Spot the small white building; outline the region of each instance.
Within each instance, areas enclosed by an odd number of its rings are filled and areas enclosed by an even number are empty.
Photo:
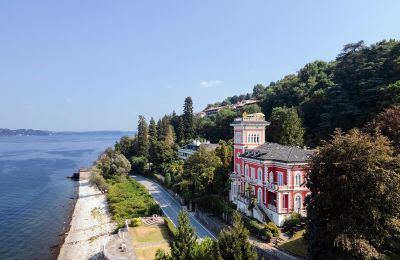
[[[212,144],[208,141],[204,141],[204,142],[198,140],[194,140],[192,143],[185,145],[182,148],[178,149],[178,157],[183,160],[185,160],[191,155],[198,151],[201,148],[199,147],[204,147],[206,150],[211,151],[215,150],[218,146],[218,144]]]

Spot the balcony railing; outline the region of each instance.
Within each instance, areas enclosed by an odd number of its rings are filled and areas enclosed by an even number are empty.
[[[236,178],[240,178],[241,176],[241,175],[235,172],[233,172],[228,176],[232,179]]]
[[[247,176],[245,178],[245,182],[255,185],[258,183],[258,180]]]
[[[266,182],[265,185],[266,188],[274,191],[282,190],[286,190],[290,189],[290,186],[286,185],[279,185],[276,183],[274,183]]]

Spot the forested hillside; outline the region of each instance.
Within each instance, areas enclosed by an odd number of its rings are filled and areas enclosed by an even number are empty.
[[[333,132],[335,128],[340,128],[344,131],[357,127],[362,127],[375,116],[384,109],[400,102],[400,42],[396,40],[385,40],[369,46],[365,45],[363,41],[357,43],[345,45],[342,51],[334,61],[327,62],[318,60],[307,64],[296,73],[288,75],[281,79],[266,86],[257,83],[253,90],[252,97],[260,100],[261,110],[269,120],[275,107],[294,107],[302,120],[302,124],[305,129],[304,141],[306,145],[314,147],[319,144],[321,140],[327,139]],[[201,130],[201,126],[208,125],[207,118],[200,125],[199,133],[209,137],[207,127]],[[224,100],[225,104],[230,102],[232,98],[236,100],[235,96]]]

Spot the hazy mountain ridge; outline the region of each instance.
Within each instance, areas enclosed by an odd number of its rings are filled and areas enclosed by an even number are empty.
[[[118,134],[122,133],[127,134],[132,134],[133,136],[133,132],[121,131],[112,130],[86,131],[51,131],[45,130],[23,129],[16,129],[14,130],[6,128],[0,128],[0,136],[13,136],[17,135],[22,136],[36,136],[57,135],[62,135],[83,134]]]

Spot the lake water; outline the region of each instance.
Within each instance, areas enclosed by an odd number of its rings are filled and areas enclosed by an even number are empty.
[[[54,259],[56,250],[56,246],[60,241],[60,236],[64,231],[71,212],[71,208],[76,197],[77,183],[67,178],[81,167],[90,166],[104,149],[115,144],[122,134],[92,134],[57,135],[51,136],[22,136],[0,137],[0,259]]]

